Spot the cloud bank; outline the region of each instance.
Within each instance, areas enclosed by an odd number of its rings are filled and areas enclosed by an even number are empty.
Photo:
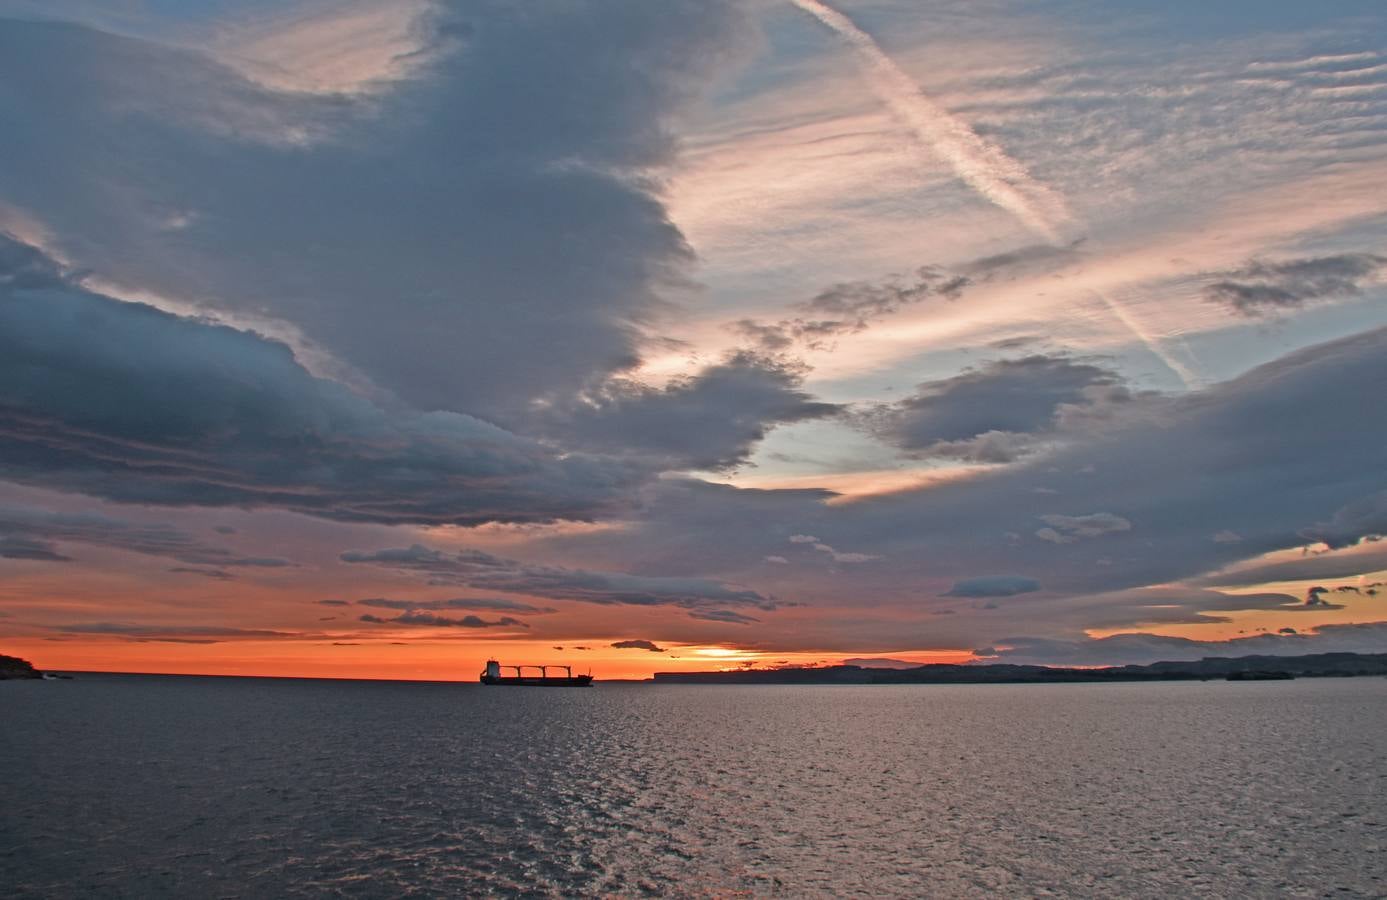
[[[673,160],[672,118],[693,98],[709,73],[735,56],[745,26],[737,5],[717,0],[438,5],[415,23],[418,47],[404,72],[361,95],[275,91],[200,53],[63,23],[0,20],[0,83],[27,85],[0,95],[0,117],[10,125],[0,137],[0,196],[47,225],[66,259],[105,278],[224,315],[257,315],[268,310],[342,364],[417,409],[463,412],[506,424],[534,398],[625,370],[638,361],[647,327],[672,309],[663,293],[683,286],[692,254],[655,194],[649,173]]]
[[[1034,638],[1014,638],[1003,642],[1004,648],[983,648],[978,651],[984,661],[1022,664],[1091,666],[1153,663],[1161,661],[1191,661],[1209,657],[1231,657],[1256,654],[1287,655],[1332,652],[1382,653],[1387,646],[1387,623],[1322,625],[1312,633],[1303,634],[1291,629],[1230,639],[1226,641],[1201,641],[1184,638],[1134,633],[1077,641],[1053,640]]]
[[[538,597],[606,605],[671,606],[694,610],[727,606],[751,607],[768,611],[777,608],[776,600],[751,590],[728,586],[709,579],[647,576],[529,564],[499,557],[479,550],[463,550],[451,553],[416,545],[370,552],[350,551],[341,554],[343,562],[371,565],[414,575],[436,585],[457,584],[479,589],[518,593]]]
[[[0,382],[8,387],[0,413],[0,478],[129,503],[280,508],[343,521],[475,524],[591,518],[609,508],[643,476],[629,464],[575,454],[562,455],[473,417],[451,412],[420,412],[379,406],[338,383],[309,374],[287,346],[256,334],[93,293],[36,249],[0,234]]]
[[[0,507],[0,556],[9,558],[64,562],[72,561],[70,557],[58,552],[55,545],[69,543],[99,547],[176,560],[188,565],[169,570],[205,573],[216,570],[196,567],[232,567],[277,568],[294,566],[292,562],[284,558],[244,556],[222,547],[208,544],[174,527],[167,525],[149,525],[92,513],[60,513],[21,507]]]

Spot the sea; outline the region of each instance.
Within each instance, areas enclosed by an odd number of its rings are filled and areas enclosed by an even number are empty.
[[[1387,678],[1046,685],[719,686],[600,683],[590,689],[491,688],[466,684],[82,674],[70,682],[0,682],[0,895],[10,898],[539,897],[1387,897]]]

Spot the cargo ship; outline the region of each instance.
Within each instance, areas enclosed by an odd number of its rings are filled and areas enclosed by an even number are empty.
[[[480,675],[480,682],[485,685],[557,687],[583,687],[591,685],[593,678],[591,674],[573,675],[570,665],[512,665],[502,666],[497,660],[487,660],[486,668]],[[548,676],[548,668],[565,671],[565,676]],[[540,675],[526,674],[525,670],[538,670]],[[515,675],[502,675],[503,670],[512,670]]]

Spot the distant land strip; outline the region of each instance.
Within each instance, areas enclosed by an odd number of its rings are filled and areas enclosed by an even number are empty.
[[[866,668],[854,665],[722,671],[654,673],[653,682],[664,684],[963,684],[994,683],[1075,683],[1164,681],[1221,679],[1232,680],[1281,680],[1303,677],[1387,676],[1387,654],[1364,654],[1340,652],[1292,656],[1251,655],[1233,658],[1207,658],[1197,661],[1178,662],[1174,661],[1096,668],[1082,668],[1003,664],[966,665],[950,664],[931,664],[902,669]]]

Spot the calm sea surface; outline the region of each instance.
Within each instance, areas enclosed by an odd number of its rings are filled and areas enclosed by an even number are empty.
[[[0,893],[11,897],[550,896],[582,894],[706,896],[1387,896],[1387,679],[1101,685],[761,687],[602,685],[586,690],[546,690],[459,685],[90,675],[71,682],[0,683]]]

